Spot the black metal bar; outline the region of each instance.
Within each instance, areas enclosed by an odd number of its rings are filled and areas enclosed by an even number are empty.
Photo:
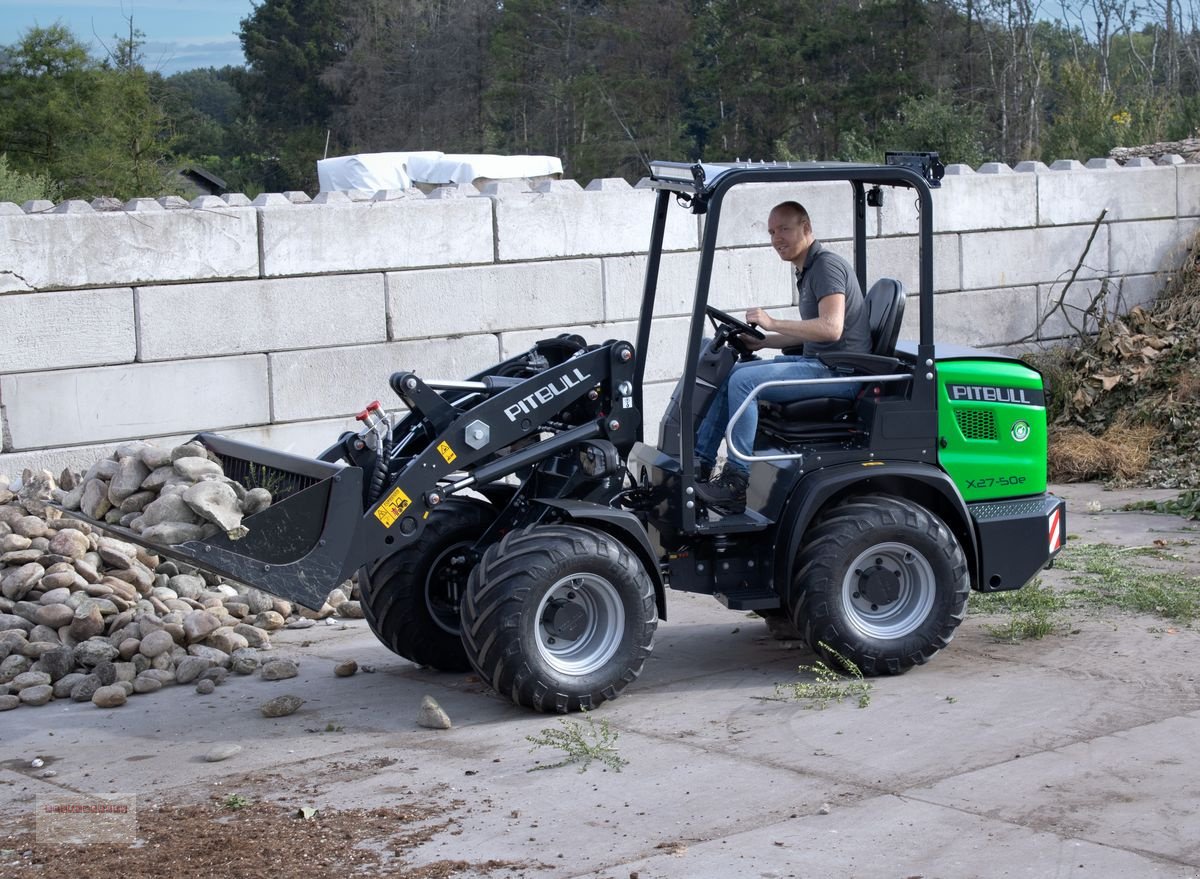
[[[665,191],[658,191],[651,235],[635,349],[636,361],[634,379],[634,403],[639,412],[644,412],[643,395],[643,382],[651,332],[666,221],[671,195]],[[644,422],[639,418],[636,437],[639,442],[644,440]]]
[[[866,234],[866,201],[865,188],[862,182],[856,180],[851,182],[854,190],[855,208],[855,239],[854,248],[855,268],[861,291],[865,294],[868,289]]]

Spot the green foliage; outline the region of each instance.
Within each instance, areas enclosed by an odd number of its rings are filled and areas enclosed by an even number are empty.
[[[1059,557],[1059,567],[1073,573],[1072,578],[1080,587],[1069,592],[1067,597],[1089,604],[1154,615],[1187,624],[1194,622],[1200,614],[1200,578],[1176,570],[1157,570],[1143,560],[1170,561],[1169,547],[1122,548],[1106,544],[1070,544]]]
[[[984,127],[982,115],[977,108],[959,101],[951,93],[939,92],[928,96],[907,98],[898,107],[896,115],[883,123],[877,140],[885,149],[904,150],[933,150],[938,152],[944,164],[961,163],[976,167],[987,159],[979,136]],[[884,158],[881,150],[874,160],[880,161]]]
[[[30,200],[57,200],[59,187],[43,175],[29,174],[9,168],[6,154],[0,153],[0,202],[11,202],[19,205]]]
[[[1157,512],[1182,516],[1193,520],[1200,519],[1200,490],[1190,489],[1183,492],[1176,497],[1165,501],[1145,501],[1137,502],[1127,505],[1126,510],[1151,510]]]
[[[616,745],[618,734],[610,728],[607,720],[601,720],[597,725],[590,715],[584,713],[584,724],[572,719],[560,719],[558,727],[545,728],[537,735],[525,736],[531,744],[530,752],[544,746],[563,752],[566,756],[557,762],[533,767],[529,771],[557,768],[573,763],[579,763],[579,772],[584,772],[594,760],[618,772],[629,762],[619,756]]]
[[[238,811],[249,805],[249,801],[245,796],[238,794],[229,794],[221,801],[221,805],[225,808],[231,811]]]
[[[1058,612],[1066,608],[1066,601],[1038,578],[1018,590],[973,594],[969,607],[971,614],[1008,614],[1008,619],[1001,624],[988,625],[984,628],[995,640],[1011,643],[1042,638],[1062,627]]]
[[[872,684],[864,679],[858,666],[823,642],[820,646],[824,652],[832,655],[837,666],[836,670],[821,659],[811,666],[800,665],[798,670],[801,675],[813,675],[814,680],[775,685],[778,698],[789,698],[806,702],[806,707],[822,710],[831,704],[838,704],[848,699],[856,699],[859,709],[869,707],[872,688]]]

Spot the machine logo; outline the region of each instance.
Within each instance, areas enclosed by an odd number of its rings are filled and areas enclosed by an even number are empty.
[[[1031,406],[1044,406],[1044,394],[1040,391],[1020,388],[956,384],[949,384],[946,389],[951,401],[969,401],[1007,403]]]
[[[535,410],[590,378],[590,374],[584,375],[579,368],[574,368],[574,375],[565,374],[558,379],[526,396],[505,408],[505,414],[513,423],[522,415],[530,415]]]
[[[1012,438],[1017,442],[1023,442],[1027,440],[1030,435],[1031,431],[1030,425],[1026,422],[1022,420],[1014,423],[1011,430]]]

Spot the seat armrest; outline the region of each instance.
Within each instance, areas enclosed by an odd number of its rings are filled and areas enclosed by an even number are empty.
[[[819,359],[827,366],[836,370],[847,371],[853,374],[870,375],[883,375],[896,372],[900,368],[901,362],[898,358],[864,353],[844,352],[828,352],[819,355]]]

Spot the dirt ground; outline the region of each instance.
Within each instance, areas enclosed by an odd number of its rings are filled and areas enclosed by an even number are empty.
[[[469,675],[442,675],[415,667],[385,651],[360,622],[295,631],[276,639],[276,652],[301,660],[300,677],[280,682],[233,678],[209,697],[175,686],[112,710],[61,702],[0,714],[0,877],[199,875],[207,877],[354,876],[441,877],[850,877],[1137,876],[1200,877],[1200,781],[1193,743],[1200,739],[1200,632],[1156,615],[1082,603],[1056,612],[1054,631],[1041,639],[1006,644],[992,634],[1004,616],[971,613],[948,649],[906,676],[872,680],[866,708],[849,699],[820,710],[804,700],[780,699],[775,685],[813,679],[797,670],[815,659],[804,646],[771,639],[762,620],[726,610],[706,597],[673,594],[644,676],[594,718],[608,725],[624,765],[620,771],[597,762],[544,769],[564,754],[529,743],[564,722],[513,707]],[[1171,492],[1110,492],[1088,485],[1063,487],[1072,542],[1166,549],[1136,563],[1200,577],[1200,522],[1121,508],[1132,499],[1173,496]],[[100,795],[124,795],[135,804],[135,828],[111,843],[65,844],[87,817],[47,819],[47,802],[93,802]],[[449,731],[424,730],[414,722],[424,694],[434,695],[455,723]],[[286,691],[307,700],[295,716],[262,718],[258,705]],[[1075,573],[1055,567],[1042,580],[1059,592],[1079,588]],[[203,755],[224,742],[243,746],[226,761],[207,763]],[[335,678],[332,666],[349,657],[372,670]]]

